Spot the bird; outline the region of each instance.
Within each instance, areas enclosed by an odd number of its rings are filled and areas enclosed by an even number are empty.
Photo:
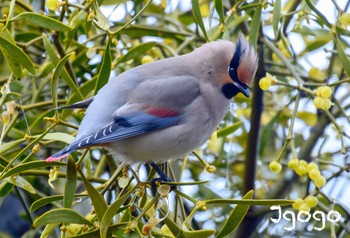
[[[249,98],[250,94],[249,85],[255,77],[258,65],[257,53],[243,37],[239,36],[236,43],[225,40],[219,40],[207,43],[187,54],[163,59],[135,67],[122,73],[110,80],[100,89],[96,95],[84,101],[62,107],[66,108],[86,108],[86,112],[73,142],[61,150],[47,158],[46,161],[50,162],[62,159],[77,150],[97,146],[106,148],[116,160],[131,164],[138,162],[155,163],[180,158],[201,146],[208,140],[228,111],[231,99],[239,93]]]

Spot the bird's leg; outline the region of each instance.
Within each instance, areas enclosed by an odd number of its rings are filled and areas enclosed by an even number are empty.
[[[159,176],[159,178],[155,178],[151,180],[152,191],[154,191],[154,193],[157,189],[157,185],[156,182],[173,182],[173,180],[166,175],[154,162],[151,162],[149,163]],[[172,190],[176,189],[176,185],[171,185],[171,190]]]

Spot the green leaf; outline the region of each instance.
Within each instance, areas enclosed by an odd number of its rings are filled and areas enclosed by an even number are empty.
[[[95,11],[96,15],[95,15],[97,22],[96,22],[97,24],[102,30],[107,31],[110,29],[110,25],[108,19],[104,16],[97,3],[95,2],[94,1],[93,7]]]
[[[61,224],[59,223],[50,223],[52,224],[47,224],[41,234],[40,238],[53,237],[51,236],[50,236],[55,229],[57,229],[55,228]]]
[[[0,45],[0,49],[4,56],[12,72],[16,78],[21,78],[22,76],[22,65],[7,51]]]
[[[54,65],[57,65],[59,62],[59,57],[57,56],[55,51],[53,47],[45,34],[43,34],[43,41],[44,47],[49,57]],[[72,90],[80,100],[83,100],[84,98],[80,92],[77,86],[74,81],[67,72],[66,69],[64,69],[61,76],[64,80],[66,83]]]
[[[260,25],[262,9],[262,7],[261,5],[256,8],[253,18],[251,22],[249,34],[249,38],[250,44],[254,46],[255,49],[257,45],[257,42],[259,34]]]
[[[69,23],[69,25],[72,29],[76,29],[78,27],[85,21],[86,21],[86,19],[88,15],[88,13],[84,10],[80,10],[78,13],[73,16]]]
[[[65,64],[68,60],[72,53],[70,54],[68,54],[61,59],[56,66],[56,67],[51,79],[51,92],[53,104],[53,107],[56,108],[58,107],[57,101],[58,83],[59,76],[60,76]]]
[[[8,177],[1,179],[4,181],[10,183],[27,191],[33,194],[36,194],[36,190],[34,188],[27,180],[20,176],[16,175],[17,176]]]
[[[12,42],[5,38],[3,34],[0,34],[0,48],[3,53],[4,51],[4,55],[7,55],[8,59],[11,59],[9,63],[9,60],[8,63],[17,64],[19,63],[29,71],[30,73],[35,74],[35,70],[34,65],[31,60],[27,55],[26,53],[22,51],[22,49],[17,46]],[[13,67],[18,67],[18,66],[13,65],[12,64],[11,69],[13,69]],[[15,68],[15,71],[19,69]],[[16,72],[17,75],[20,72]]]
[[[69,134],[60,132],[52,132],[54,133],[49,133],[44,136],[43,139],[46,140],[52,140],[64,142],[68,144],[69,144],[73,141],[75,137]]]
[[[276,205],[285,206],[290,205],[294,203],[294,200],[278,199],[211,199],[209,200],[205,200],[206,204],[238,204],[245,205],[264,206],[271,206]]]
[[[76,166],[74,160],[70,157],[69,157],[67,162],[66,179],[65,187],[64,192],[63,207],[67,208],[71,208],[74,200],[74,195],[76,188],[77,179],[77,175]]]
[[[45,161],[32,161],[22,164],[20,164],[12,168],[5,173],[0,177],[0,179],[3,179],[7,177],[19,174],[19,173],[33,169],[43,168],[47,167],[56,166],[60,166],[65,165],[65,163],[59,162],[51,162],[49,163]]]
[[[23,20],[27,23],[30,23],[36,26],[51,30],[60,31],[70,31],[71,29],[70,27],[59,21],[49,17],[32,12],[24,12],[11,19],[11,21],[22,20]]]
[[[7,28],[8,22],[9,24],[9,19],[11,18],[14,11],[16,0],[11,0],[10,6],[8,12],[7,18],[4,28]]]
[[[280,18],[281,10],[281,0],[275,0],[274,4],[273,15],[273,28],[275,36],[276,38],[278,34],[278,27]]]
[[[202,230],[190,231],[184,230],[183,233],[185,238],[194,238],[205,237],[209,237],[214,234],[215,234],[215,230]]]
[[[127,35],[130,37],[134,37],[153,36],[167,38],[167,37],[172,38],[174,38],[179,39],[177,38],[183,39],[183,37],[187,37],[192,35],[187,32],[185,32],[181,29],[176,31],[175,30],[171,30],[166,28],[142,25],[136,24],[134,24],[130,25],[121,31],[122,33]]]
[[[325,25],[329,28],[332,28],[332,24],[329,23],[327,19],[313,4],[310,0],[305,0],[306,3],[310,8],[312,10],[317,14],[318,18],[321,22],[321,23]]]
[[[192,230],[190,223],[191,225],[193,218],[193,217],[195,213],[199,208],[200,207],[195,207],[185,220],[182,225],[183,234],[185,238],[192,238],[205,237],[209,237],[214,234],[215,234],[215,230]]]
[[[194,18],[197,24],[201,30],[206,40],[207,41],[208,41],[208,37],[206,31],[203,21],[203,20],[200,9],[199,1],[197,0],[191,0],[192,6],[192,10]]]
[[[223,226],[221,230],[216,237],[216,238],[220,238],[228,235],[234,231],[239,225],[242,221],[249,209],[250,205],[241,205],[239,204],[232,210],[228,218]],[[252,199],[253,197],[254,191],[252,190],[248,192],[242,199]]]
[[[0,184],[0,198],[6,197],[12,190],[14,186],[13,184],[5,182],[1,183]]]
[[[237,122],[231,125],[221,129],[217,131],[217,137],[224,137],[229,135],[233,133],[243,125],[242,121],[238,121],[240,122]]]
[[[336,26],[336,31],[339,35],[350,36],[350,31],[340,26]]]
[[[7,50],[3,48],[1,44],[0,45],[0,49],[4,56],[11,70],[15,76],[15,77],[20,78],[21,78],[22,74],[22,66],[18,60],[11,54]],[[15,45],[16,44],[14,39],[13,39],[11,34],[6,28],[6,26],[3,26],[1,23],[0,26],[0,36],[1,36],[7,40]],[[7,20],[6,25],[8,22]],[[12,5],[12,0],[11,3]]]
[[[223,0],[214,0],[214,5],[215,9],[218,14],[220,18],[220,22],[223,23],[225,22],[224,11],[223,4]]]
[[[108,41],[107,44],[104,54],[103,60],[102,61],[100,70],[98,76],[94,92],[95,92],[95,96],[99,90],[108,82],[110,76],[111,68],[111,62],[110,45],[110,41]]]
[[[100,226],[100,238],[106,238],[107,236],[108,229],[113,218],[123,204],[129,197],[133,191],[132,189],[130,190],[122,196],[118,198],[115,202],[110,205],[106,211],[102,219]]]
[[[83,217],[75,211],[71,209],[67,208],[60,208],[56,209],[53,209],[45,213],[39,217],[34,221],[33,226],[36,227],[44,226],[48,224],[57,223],[67,223],[80,224],[93,225],[93,223]]]
[[[1,145],[0,146],[0,154],[3,154],[19,145],[20,144],[26,141],[25,140],[23,137],[23,139],[19,139],[15,141],[8,142]]]
[[[48,204],[53,203],[60,200],[63,200],[63,195],[55,195],[51,196],[45,197],[38,199],[32,203],[30,207],[30,211],[33,212],[42,207]],[[85,197],[88,195],[82,194],[76,194],[75,197]]]
[[[337,47],[338,55],[339,60],[343,66],[345,71],[349,78],[350,74],[350,61],[344,50],[344,49],[338,37],[335,37],[335,42]]]
[[[103,197],[96,189],[87,179],[83,173],[81,172],[80,174],[85,186],[86,190],[88,193],[95,210],[97,217],[100,222],[102,222],[103,217],[108,208],[107,204]]]
[[[157,42],[144,42],[146,43],[142,43],[130,49],[126,54],[119,58],[117,64],[123,62],[125,62],[132,59],[139,57],[144,53],[156,45],[157,45]]]
[[[331,37],[330,39],[329,35],[317,35],[314,40],[308,41],[306,41],[306,48],[299,54],[301,55],[305,55],[303,54],[308,53],[312,51],[320,48],[325,45],[331,41]]]
[[[171,232],[175,235],[177,236],[175,237],[179,237],[178,235],[182,233],[182,231],[180,227],[175,223],[172,217],[168,216],[167,215],[163,221],[167,226]],[[165,216],[165,213],[161,214],[164,216]]]
[[[46,205],[63,199],[63,195],[53,195],[55,196],[44,197],[37,200],[32,203],[30,207],[30,211],[33,212],[42,207]]]

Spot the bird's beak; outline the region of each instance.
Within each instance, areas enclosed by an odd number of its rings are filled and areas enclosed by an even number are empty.
[[[235,81],[234,80],[233,84],[237,89],[240,92],[245,96],[248,98],[250,97],[250,91],[248,85],[246,85],[246,84]]]

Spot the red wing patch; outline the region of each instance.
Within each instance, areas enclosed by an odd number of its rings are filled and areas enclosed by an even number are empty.
[[[147,114],[159,117],[174,117],[179,115],[180,114],[177,110],[166,108],[152,108],[146,111]]]

